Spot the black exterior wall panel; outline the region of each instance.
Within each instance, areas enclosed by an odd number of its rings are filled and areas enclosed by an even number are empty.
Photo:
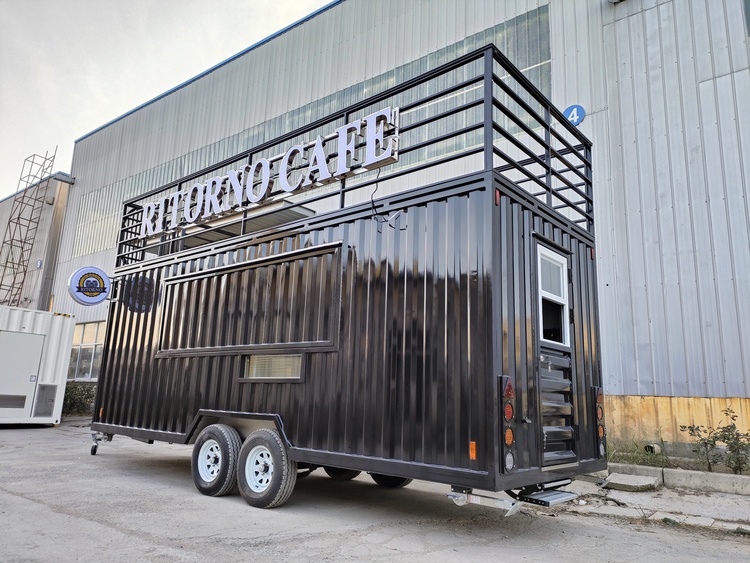
[[[250,283],[253,274],[242,270],[170,284],[173,272],[200,271],[200,265],[188,260],[186,267],[156,268],[136,274],[158,280],[162,299],[147,313],[131,311],[123,300],[113,303],[112,318],[118,320],[107,358],[105,387],[114,384],[120,403],[104,403],[100,423],[186,434],[198,409],[277,413],[283,418],[290,443],[302,448],[486,471],[488,458],[495,453],[483,451],[477,463],[469,462],[469,440],[486,445],[486,366],[491,365],[492,335],[486,316],[478,314],[488,306],[491,241],[491,207],[487,205],[487,193],[480,185],[476,192],[406,208],[390,223],[385,217],[363,218],[281,238],[247,247],[246,255],[259,256],[273,248],[306,248],[341,241],[342,252],[316,255],[308,268],[300,266],[296,281],[288,283],[292,269],[287,262],[270,272],[257,267],[258,283]],[[305,351],[303,383],[267,383],[240,381],[243,363],[237,355],[192,356],[190,350],[198,347],[236,345],[238,333],[251,342],[285,345],[293,334],[300,340],[328,339],[332,320],[339,322],[334,352]],[[184,355],[156,358],[157,350],[180,350]],[[237,323],[253,307],[258,313],[257,318]],[[121,286],[130,283],[127,277],[119,281]]]
[[[566,232],[545,218],[527,209],[510,194],[503,192],[498,208],[500,231],[498,252],[501,264],[500,286],[502,331],[502,356],[501,372],[512,377],[518,397],[519,417],[528,417],[533,423],[517,425],[519,469],[541,467],[542,438],[540,414],[543,397],[538,385],[537,369],[547,369],[539,366],[536,360],[541,353],[536,333],[537,325],[531,320],[538,318],[538,295],[536,291],[536,245],[550,242],[569,252],[571,303],[571,344],[569,352],[573,359],[575,383],[574,404],[579,430],[576,451],[579,460],[596,459],[595,441],[590,429],[594,428],[594,413],[590,398],[590,386],[601,384],[601,376],[595,352],[597,335],[592,308],[595,301],[595,265],[591,240],[581,240],[580,234],[573,229]]]

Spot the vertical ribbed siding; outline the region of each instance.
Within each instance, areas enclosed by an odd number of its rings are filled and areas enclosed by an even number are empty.
[[[597,456],[591,429],[594,428],[590,386],[601,385],[597,318],[595,261],[591,257],[591,240],[560,222],[526,208],[511,197],[503,195],[496,210],[498,234],[499,283],[495,291],[499,298],[501,326],[497,329],[499,350],[496,361],[496,372],[512,377],[517,396],[518,419],[527,418],[531,422],[517,425],[518,467],[540,467],[542,463],[542,444],[541,393],[538,370],[545,369],[540,363],[538,293],[536,268],[537,260],[537,234],[569,251],[570,281],[573,322],[571,326],[570,345],[573,380],[573,409],[580,432],[576,440],[575,451],[579,459],[591,459]]]
[[[750,288],[747,281],[750,270],[750,206],[747,198],[750,172],[750,74],[743,0],[639,0],[610,4],[578,0],[550,3],[550,23],[553,58],[553,101],[561,107],[580,102],[590,114],[580,127],[594,142],[594,187],[596,195],[597,239],[601,303],[603,370],[607,392],[615,394],[709,397],[745,397],[750,395],[750,357],[744,344],[750,340]]]
[[[4,306],[0,306],[0,330],[20,333],[44,335],[44,346],[40,362],[37,382],[41,384],[61,384],[64,388],[67,371],[66,367],[69,362],[75,322],[71,317],[35,310]],[[64,393],[60,392],[59,399],[61,400]]]
[[[170,280],[164,290],[165,305],[161,323],[160,348],[165,351],[242,345],[249,342],[258,345],[274,345],[296,343],[333,342],[337,337],[339,328],[340,250],[337,246],[328,251],[294,257],[270,263],[251,264],[213,273],[206,277]],[[126,286],[138,277],[132,276],[122,281]],[[230,291],[235,295],[231,302],[226,298]]]
[[[396,215],[366,217],[254,245],[247,256],[343,241],[340,261],[330,255],[319,257],[320,273],[277,287],[277,299],[294,305],[300,313],[310,307],[316,320],[336,306],[322,301],[315,289],[322,281],[340,276],[341,335],[333,352],[308,351],[303,384],[239,382],[243,361],[241,355],[154,358],[160,340],[181,345],[198,345],[203,341],[200,317],[208,302],[231,309],[227,295],[252,308],[264,292],[242,293],[239,278],[225,285],[221,275],[176,284],[150,313],[131,313],[121,298],[113,307],[104,379],[100,390],[104,412],[100,422],[185,433],[199,408],[253,412],[275,412],[281,415],[290,441],[299,447],[448,466],[486,470],[494,454],[485,452],[478,462],[469,461],[469,440],[484,444],[488,441],[487,410],[492,405],[488,384],[491,367],[492,325],[490,312],[491,223],[486,191],[473,191],[467,194],[404,208]],[[213,344],[237,343],[236,325],[221,319],[230,312],[219,310],[211,327]],[[177,265],[150,270],[145,274],[159,284],[184,268]],[[172,329],[177,325],[195,333],[191,336]],[[171,311],[180,309],[184,318],[178,319]]]

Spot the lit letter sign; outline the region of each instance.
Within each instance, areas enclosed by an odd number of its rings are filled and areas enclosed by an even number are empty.
[[[355,174],[378,168],[398,160],[398,108],[387,107],[336,129],[334,133],[306,143],[292,146],[285,153],[269,158],[261,158],[245,166],[240,170],[229,170],[227,175],[209,178],[205,183],[196,183],[185,191],[177,190],[157,201],[144,203],[139,238],[143,239],[180,226],[189,226],[200,220],[208,221],[219,215],[244,206],[262,204],[269,196],[276,182],[282,191],[290,193],[302,189],[338,181]],[[329,142],[336,156],[335,171],[331,167],[326,151]],[[182,205],[182,217],[178,220],[180,202]]]
[[[301,173],[294,184],[289,184],[288,171],[288,167],[291,166],[295,154],[304,155],[304,147],[301,145],[295,145],[289,149],[281,160],[279,174],[279,180],[282,190],[289,192],[294,191],[300,187],[303,181],[303,176]]]
[[[368,169],[377,166],[381,166],[388,163],[394,162],[394,145],[397,145],[397,139],[393,138],[389,139],[387,146],[382,152],[378,152],[384,141],[384,129],[385,125],[391,123],[391,108],[388,108],[374,113],[365,117],[366,129],[366,158],[363,166]]]
[[[243,180],[245,187],[245,192],[248,202],[253,203],[259,203],[265,200],[272,186],[270,169],[271,171],[270,162],[263,158],[250,165],[245,166],[243,173]],[[254,187],[255,183],[255,177],[258,171],[258,167],[260,167],[261,177],[259,190],[256,194]]]

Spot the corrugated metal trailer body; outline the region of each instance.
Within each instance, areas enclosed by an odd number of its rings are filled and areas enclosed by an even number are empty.
[[[135,276],[147,276],[164,288],[160,304],[148,314],[134,312],[121,300],[112,304],[113,327],[104,371],[118,375],[102,382],[101,422],[176,434],[168,439],[186,442],[191,436],[199,409],[280,414],[287,437],[296,448],[313,450],[488,472],[488,456],[470,463],[468,439],[487,443],[487,411],[493,400],[486,387],[492,363],[492,323],[484,311],[491,309],[491,214],[486,191],[473,192],[395,209],[402,212],[389,224],[372,219],[370,209],[355,210],[352,220],[336,220],[307,232],[293,231],[281,238],[268,238],[198,259],[189,259],[132,275],[121,282],[126,287]],[[302,383],[259,383],[240,380],[248,353],[298,350],[304,354]],[[232,256],[247,257],[228,270],[211,273]],[[221,351],[240,342],[254,342],[258,345]],[[460,190],[485,190],[481,183],[460,186]]]
[[[242,439],[261,428],[276,428],[292,461],[305,465],[362,470],[387,476],[427,479],[460,487],[500,490],[545,483],[606,467],[600,387],[589,142],[491,45],[322,120],[125,204],[93,431],[196,444],[205,454],[201,436],[215,423],[236,426]],[[362,145],[351,148],[354,171],[299,194],[284,183],[306,167],[343,166],[348,136],[339,137],[338,153],[325,153],[320,140],[330,123],[345,131],[352,119],[388,104],[401,107],[377,110],[383,121],[363,120]],[[231,166],[261,166],[266,157],[283,167],[264,204],[231,206]],[[276,161],[268,155],[315,135],[308,160],[287,174],[295,148]],[[381,150],[395,153],[379,170],[365,169],[373,127],[379,127]],[[205,206],[198,202],[198,192],[207,194]],[[206,222],[196,222],[202,208]]]
[[[0,306],[0,360],[3,364],[0,370],[0,424],[56,424],[60,423],[71,346],[75,324],[72,317],[48,312],[4,306]]]
[[[601,370],[599,354],[595,263],[592,238],[562,221],[541,207],[531,208],[518,199],[523,195],[499,179],[502,194],[496,215],[499,262],[493,288],[497,297],[495,307],[499,307],[499,330],[503,348],[498,352],[495,373],[512,374],[515,378],[515,386],[522,391],[518,400],[519,416],[533,419],[531,424],[521,424],[517,430],[520,467],[542,467],[548,461],[567,452],[566,441],[575,440],[576,460],[599,459],[596,436],[572,429],[578,436],[562,435],[559,427],[574,426],[583,429],[597,427],[590,388],[601,386]],[[552,247],[569,256],[568,265],[572,293],[570,350],[548,342],[540,342],[538,333],[538,293],[530,279],[534,279],[535,259],[540,245]],[[553,378],[563,376],[546,359],[557,354],[570,356],[571,374],[564,377],[568,381],[563,388]],[[561,417],[575,417],[575,424],[554,424]]]

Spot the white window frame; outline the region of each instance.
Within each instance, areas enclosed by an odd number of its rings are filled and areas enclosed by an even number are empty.
[[[80,327],[80,335],[77,341],[72,342],[71,353],[77,352],[74,377],[68,377],[66,381],[76,381],[97,382],[99,373],[98,371],[95,378],[91,376],[97,356],[101,363],[101,359],[106,331],[106,321],[92,321],[94,322],[80,323],[76,324],[76,329]],[[81,353],[85,349],[91,349],[92,357],[87,373],[81,373],[81,361],[80,357]],[[83,343],[86,326],[96,325],[93,342]],[[67,369],[70,370],[70,364]]]
[[[539,296],[538,302],[540,339],[542,342],[557,345],[570,346],[570,323],[568,317],[569,299],[568,261],[567,257],[540,244],[537,246],[538,250],[537,257],[537,284]],[[544,322],[543,311],[543,299],[547,299],[553,302],[563,306],[563,342],[545,339],[543,335]],[[542,289],[542,262],[543,258],[560,265],[562,272],[562,289],[563,297],[547,292]]]

